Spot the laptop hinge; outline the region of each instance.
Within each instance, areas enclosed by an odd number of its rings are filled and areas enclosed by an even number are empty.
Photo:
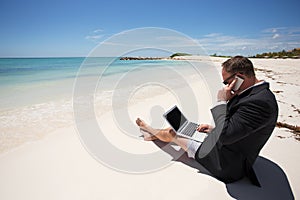
[[[187,120],[178,130],[179,134],[181,132],[184,127],[187,127],[185,126],[189,123],[188,122]]]

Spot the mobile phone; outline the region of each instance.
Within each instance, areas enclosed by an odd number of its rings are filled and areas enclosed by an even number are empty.
[[[238,76],[234,77],[236,78],[236,81],[234,87],[232,89],[234,92],[238,90],[244,81],[244,79]]]

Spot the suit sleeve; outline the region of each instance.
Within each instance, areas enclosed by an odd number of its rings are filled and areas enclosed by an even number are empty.
[[[267,118],[268,118],[270,106],[269,108],[268,104],[264,101],[257,100],[255,101],[248,101],[244,104],[240,105],[236,112],[224,114],[219,112],[219,105],[212,109],[212,114],[217,127],[221,118],[225,118],[221,134],[219,140],[222,144],[226,145],[234,143],[246,137],[255,131],[259,127],[261,127],[261,123]]]

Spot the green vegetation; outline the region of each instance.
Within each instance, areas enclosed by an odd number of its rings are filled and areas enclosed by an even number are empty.
[[[169,57],[172,58],[173,58],[177,56],[191,56],[191,54],[185,53],[176,53],[174,54],[173,54]]]
[[[287,50],[283,50],[279,52],[272,52],[257,54],[254,56],[249,56],[249,58],[290,58],[299,59],[300,57],[300,48],[294,48],[296,49],[285,51]],[[192,54],[184,53],[176,53],[172,55],[171,54],[170,58],[173,58],[177,56],[189,56]],[[220,57],[229,58],[232,56],[221,55],[217,55],[217,53],[215,53],[209,56],[216,57]]]
[[[230,58],[231,56],[222,55],[218,55],[215,53],[209,56],[213,57],[217,57]]]
[[[283,50],[280,52],[271,52],[267,53],[257,54],[256,55],[251,57],[252,58],[298,58],[299,60],[300,56],[300,48],[295,48],[295,49],[287,51]]]

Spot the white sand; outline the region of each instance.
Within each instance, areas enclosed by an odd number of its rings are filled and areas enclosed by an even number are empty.
[[[232,199],[234,194],[234,187],[228,186],[207,175],[197,172],[198,170],[179,162],[172,161],[171,165],[151,173],[137,174],[122,173],[111,169],[96,161],[85,149],[81,143],[74,126],[58,129],[45,138],[22,146],[10,152],[0,155],[0,199],[120,199]],[[284,91],[276,94],[279,101],[280,111],[279,121],[299,126],[299,114],[295,108],[299,108],[300,87],[296,80],[300,70],[300,60],[277,60],[253,59],[254,65],[260,69],[267,69],[272,71],[257,71],[257,76],[270,82],[272,91]],[[300,197],[300,177],[297,172],[300,167],[300,159],[298,155],[300,144],[289,130],[276,128],[270,139],[260,154],[279,166],[287,177],[289,184],[296,199]],[[121,149],[137,154],[161,151],[155,144],[127,137],[115,126],[111,112],[99,118],[104,130],[110,130],[113,134],[109,136],[109,140]],[[158,102],[167,102],[160,106],[166,109],[173,101],[171,95],[161,95],[130,107],[129,112],[132,121],[137,115],[147,120],[151,120],[148,110]],[[241,190],[233,197],[238,198],[243,196],[249,190],[254,197],[274,197],[277,193],[286,195],[282,188],[287,188],[287,183],[276,181],[283,186],[280,189],[276,188],[272,191],[268,190],[269,186],[265,185],[261,190],[249,185],[247,186],[248,190]],[[222,58],[211,58],[218,66],[224,59]],[[204,118],[207,123],[210,119]]]

